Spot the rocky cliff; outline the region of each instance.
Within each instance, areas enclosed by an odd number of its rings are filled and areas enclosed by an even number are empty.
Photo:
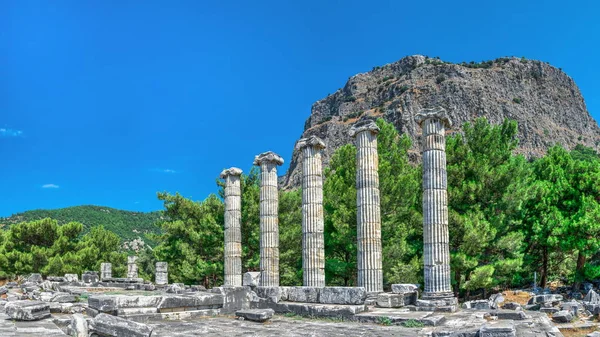
[[[420,131],[414,120],[414,116],[422,108],[439,105],[447,109],[454,124],[454,131],[460,131],[461,124],[482,116],[494,123],[500,123],[505,117],[518,121],[520,145],[518,151],[529,157],[542,156],[548,147],[558,143],[570,149],[580,143],[598,150],[600,143],[600,130],[596,121],[590,116],[581,93],[573,80],[561,70],[543,62],[516,58],[502,58],[487,62],[454,64],[423,56],[417,55],[406,57],[396,62],[351,77],[343,88],[313,104],[311,114],[306,122],[302,137],[316,135],[322,138],[327,146],[324,157],[325,165],[336,148],[352,141],[347,132],[351,125],[359,119],[380,117],[394,124],[400,133],[407,133],[413,140],[415,161],[419,156],[418,144]],[[299,152],[295,151],[288,171],[281,181],[285,188],[299,186],[301,171]]]

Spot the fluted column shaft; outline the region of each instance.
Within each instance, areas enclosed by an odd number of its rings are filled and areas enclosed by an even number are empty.
[[[128,265],[127,278],[138,278],[138,267],[136,263],[137,259],[137,256],[128,256]]]
[[[259,285],[268,287],[279,286],[279,240],[278,217],[278,190],[277,165],[281,165],[283,161],[279,156],[271,152],[267,152],[256,157],[255,164],[260,166],[261,172],[260,201],[260,267],[261,275]]]
[[[380,198],[378,168],[377,136],[379,129],[374,122],[368,121],[355,125],[351,131],[355,138],[357,150],[356,163],[357,215],[357,239],[358,257],[357,261],[358,273],[358,286],[363,287],[369,292],[383,292],[382,255],[381,232]]]
[[[158,285],[164,285],[168,284],[168,263],[166,262],[156,262],[155,265],[155,284]]]
[[[420,123],[423,130],[423,224],[424,256],[424,289],[423,298],[453,297],[451,283],[448,225],[447,178],[445,144],[445,135],[446,125],[450,126],[450,121],[445,115],[445,110],[435,110],[435,112],[427,111],[421,116]]]
[[[240,177],[242,170],[235,168],[231,168],[221,173],[221,178],[225,179],[224,199],[225,203],[224,226],[224,286],[242,286],[242,264],[241,257],[242,253],[241,238],[241,186]]]
[[[298,146],[302,151],[303,155],[302,198],[302,229],[303,235],[302,239],[303,275],[303,285],[311,287],[325,287],[325,269],[324,238],[323,195],[322,158],[321,151],[325,146],[322,140],[314,136],[299,140]]]
[[[101,280],[106,279],[112,278],[112,264],[110,263],[101,263]]]

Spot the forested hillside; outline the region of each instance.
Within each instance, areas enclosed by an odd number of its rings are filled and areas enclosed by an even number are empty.
[[[116,234],[124,241],[135,239],[139,237],[145,240],[144,233],[158,233],[159,229],[155,224],[160,218],[160,212],[153,212],[149,213],[125,211],[107,207],[86,205],[50,210],[33,210],[15,214],[7,218],[0,218],[0,228],[6,227],[21,222],[29,222],[46,218],[51,218],[55,220],[60,224],[65,224],[71,222],[78,222],[84,225],[83,233],[87,233],[93,226],[103,225],[104,228]]]

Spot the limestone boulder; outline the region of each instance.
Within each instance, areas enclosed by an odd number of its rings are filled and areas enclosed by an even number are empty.
[[[40,301],[35,301],[21,300],[19,301],[8,302],[5,306],[5,312],[11,319],[19,321],[33,321],[42,319],[50,317],[50,312],[48,303]]]
[[[506,302],[502,307],[503,309],[512,310],[517,310],[522,309],[522,307],[519,303],[515,302]]]
[[[319,302],[325,304],[364,304],[367,297],[367,293],[365,287],[325,287],[320,289]],[[288,298],[289,300],[289,293]]]
[[[563,300],[563,296],[562,295],[554,294],[544,294],[540,295],[536,295],[529,299],[528,304],[529,305],[531,305],[541,303],[551,303],[554,305],[556,305]]]
[[[85,271],[82,275],[82,282],[87,283],[96,283],[100,280],[97,272],[93,271]]]
[[[315,303],[319,303],[319,299],[320,293],[322,288],[312,287],[288,287],[287,300],[292,302]]]
[[[587,293],[583,300],[584,303],[589,304],[600,304],[600,295],[599,295],[592,289],[590,289]]]
[[[104,337],[150,337],[153,329],[147,325],[127,320],[120,317],[110,315],[102,313],[95,316],[89,329],[92,332]]]
[[[475,300],[473,301],[468,301],[463,303],[462,306],[465,309],[482,310],[486,310],[493,309],[493,307],[489,300]]]
[[[78,274],[65,274],[64,277],[65,281],[68,282],[78,282],[79,280]]]
[[[71,336],[76,337],[89,337],[88,324],[86,320],[82,314],[74,314],[71,318],[70,326]]]
[[[41,283],[43,280],[42,275],[38,273],[33,273],[27,278],[27,282]]]
[[[55,293],[51,299],[52,302],[65,303],[73,303],[78,302],[78,297],[69,293],[59,292],[60,293]]]

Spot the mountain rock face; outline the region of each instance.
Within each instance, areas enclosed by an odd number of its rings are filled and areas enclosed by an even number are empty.
[[[323,153],[325,166],[337,148],[352,141],[348,133],[349,129],[359,118],[382,118],[394,124],[400,133],[408,134],[413,141],[411,159],[416,161],[420,156],[419,144],[421,131],[413,118],[422,108],[441,106],[446,109],[454,125],[451,132],[460,132],[462,124],[483,116],[493,123],[500,123],[506,118],[518,121],[520,146],[517,151],[530,158],[542,156],[550,146],[558,143],[569,149],[580,143],[598,151],[600,143],[600,129],[587,110],[584,100],[574,81],[561,70],[543,62],[516,58],[502,58],[481,63],[453,64],[419,55],[406,57],[396,62],[351,77],[343,88],[313,104],[311,114],[306,122],[302,138],[315,135],[323,139],[327,147]],[[298,150],[294,151],[289,170],[280,180],[284,188],[299,187],[301,180],[301,164]]]

